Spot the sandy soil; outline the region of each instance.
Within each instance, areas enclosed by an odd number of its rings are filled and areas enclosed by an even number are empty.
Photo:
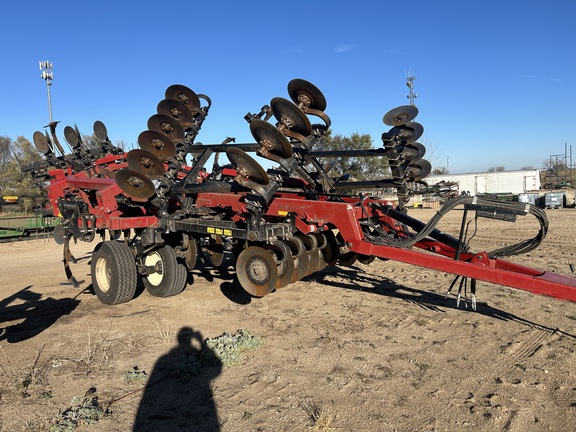
[[[94,426],[82,425],[76,430],[93,431],[161,430],[282,431],[326,430],[343,431],[573,431],[576,418],[576,304],[482,282],[478,283],[478,311],[456,306],[454,297],[443,298],[453,276],[390,261],[375,260],[372,264],[329,268],[260,299],[249,298],[234,279],[233,270],[194,270],[184,293],[168,299],[155,298],[144,292],[127,304],[103,306],[90,291],[89,258],[95,243],[73,245],[73,254],[82,260],[72,267],[77,279],[84,281],[80,290],[64,284],[60,247],[50,240],[0,244],[0,431],[46,430],[65,417],[85,418],[80,409],[65,411],[77,396],[108,410]],[[548,211],[551,231],[540,249],[514,259],[526,265],[570,275],[569,264],[576,263],[576,209]],[[244,352],[237,364],[228,367],[204,366],[194,373],[174,375],[173,371],[192,371],[185,363],[195,356],[201,340],[246,328],[263,341],[261,348]],[[472,244],[475,250],[492,249],[535,234],[533,220],[521,218],[516,224],[483,220]],[[461,212],[455,211],[444,219],[442,229],[455,233],[460,224]],[[425,221],[433,214],[428,210],[412,210],[411,214]]]

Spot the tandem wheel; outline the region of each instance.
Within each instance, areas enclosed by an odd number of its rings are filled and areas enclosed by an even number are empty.
[[[95,294],[102,303],[112,305],[128,302],[134,297],[137,286],[137,271],[134,257],[130,249],[126,243],[113,240],[103,242],[97,246],[93,254],[91,264],[91,272],[92,284]]]
[[[152,295],[158,297],[166,297],[173,296],[182,292],[186,285],[188,271],[186,266],[178,261],[176,254],[172,246],[165,245],[148,253],[144,258],[143,262],[148,270],[148,274],[143,277],[143,283],[146,290]]]

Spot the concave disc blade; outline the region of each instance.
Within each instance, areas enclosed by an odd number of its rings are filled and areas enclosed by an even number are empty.
[[[411,134],[410,139],[406,139],[408,143],[412,143],[416,141],[423,135],[424,129],[422,125],[420,123],[416,122],[409,122],[404,125],[405,129],[414,131]]]
[[[207,256],[211,263],[214,267],[218,267],[222,266],[224,259],[224,251],[223,240],[221,235],[211,235],[206,249]]]
[[[67,142],[72,148],[76,148],[80,146],[79,136],[78,135],[75,129],[70,126],[66,126],[64,129],[64,136]]]
[[[326,267],[335,265],[337,261],[339,253],[339,247],[336,238],[334,234],[331,230],[327,230],[316,234],[317,238],[319,236],[323,237],[325,244],[321,249],[321,253],[322,252],[318,270],[321,270]]]
[[[284,158],[292,157],[293,151],[292,146],[284,134],[273,125],[261,119],[256,119],[250,122],[250,129],[253,136],[256,141],[267,149],[271,153]]]
[[[318,248],[318,240],[312,233],[307,235],[298,235],[298,238],[300,238],[304,244],[306,251],[308,255],[309,263],[308,271],[306,274],[306,277],[316,271],[319,264],[321,258],[321,254]]]
[[[302,240],[295,236],[288,237],[290,238],[283,239],[284,243],[291,249],[292,257],[294,264],[295,269],[292,277],[290,282],[295,282],[300,280],[308,274],[310,266],[309,256],[304,244]]]
[[[409,123],[392,128],[389,133],[398,135],[402,140],[409,144],[417,141],[422,135],[424,131],[423,127],[420,123],[414,122],[409,122]]]
[[[410,122],[415,119],[418,113],[417,107],[410,105],[403,106],[397,107],[389,111],[384,115],[383,120],[384,124],[391,126],[398,126]]]
[[[431,163],[424,159],[422,159],[410,165],[406,168],[406,173],[411,180],[416,181],[422,180],[424,178],[431,172]]]
[[[179,101],[183,103],[191,108],[200,108],[200,100],[197,94],[193,90],[183,85],[174,84],[166,89],[165,96],[166,99],[174,99]]]
[[[339,265],[346,266],[351,266],[357,261],[358,257],[358,253],[350,251],[343,254],[340,254],[337,261]]]
[[[189,127],[193,124],[194,121],[192,113],[187,105],[175,99],[164,99],[158,103],[157,108],[158,114],[162,114],[167,115],[173,118],[179,122],[184,128]]]
[[[126,159],[130,169],[140,172],[149,177],[153,177],[162,176],[165,172],[165,167],[161,160],[152,153],[145,150],[138,149],[134,149],[127,152]]]
[[[290,97],[294,103],[304,105],[304,107],[321,111],[325,111],[327,105],[325,97],[317,87],[308,81],[301,79],[292,79],[288,85],[288,92]]]
[[[152,197],[155,193],[155,189],[151,180],[144,174],[134,170],[126,168],[122,168],[116,172],[115,177],[116,182],[121,189],[126,193],[126,195],[140,199],[146,199]]]
[[[176,147],[175,145],[168,136],[156,131],[148,130],[141,133],[138,138],[138,143],[140,148],[153,154],[161,160],[172,158],[176,155]]]
[[[190,236],[189,245],[188,243],[188,248],[184,250],[184,258],[186,266],[191,270],[195,268],[197,260],[197,247],[196,240]]]
[[[242,150],[234,147],[227,147],[226,152],[228,158],[237,171],[241,176],[261,185],[266,185],[270,182],[266,172],[259,163]]]
[[[46,155],[52,152],[51,149],[50,145],[47,138],[46,137],[42,132],[38,131],[36,131],[33,135],[33,141],[37,150]]]
[[[155,114],[149,118],[147,125],[149,130],[157,131],[169,137],[173,141],[180,141],[184,139],[184,127],[175,119],[170,116],[163,114]]]
[[[418,142],[414,142],[405,146],[401,153],[406,159],[411,162],[415,162],[421,159],[426,154],[426,149],[424,145]]]
[[[363,264],[368,265],[372,263],[375,259],[376,257],[372,255],[367,255],[359,254],[358,257],[358,261]]]
[[[267,250],[274,257],[278,273],[278,279],[275,288],[281,288],[287,286],[291,281],[295,271],[294,260],[292,256],[291,249],[285,243],[280,240],[276,240],[262,247]]]
[[[312,129],[311,124],[307,116],[299,107],[289,100],[275,96],[271,101],[270,105],[273,113],[278,122],[287,125],[290,131],[306,136],[310,135]]]
[[[108,136],[107,129],[103,122],[96,120],[93,126],[94,133],[97,139],[101,141],[106,141],[108,140]]]
[[[52,234],[55,241],[58,245],[63,245],[65,241],[65,236],[66,234],[64,224],[60,223],[54,227],[53,234]]]
[[[255,246],[250,246],[241,252],[236,263],[236,270],[238,279],[242,287],[250,294],[257,297],[262,297],[273,291],[277,283],[278,275],[277,266],[271,254],[261,247]]]

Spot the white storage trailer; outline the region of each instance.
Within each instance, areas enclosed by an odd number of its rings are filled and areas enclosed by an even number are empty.
[[[495,172],[470,173],[462,174],[430,175],[424,180],[430,185],[434,185],[441,181],[450,182],[456,182],[458,185],[458,194],[465,192],[473,196],[481,194],[518,194],[530,191],[537,191],[541,188],[540,177],[540,170],[535,169],[533,170],[519,170]]]

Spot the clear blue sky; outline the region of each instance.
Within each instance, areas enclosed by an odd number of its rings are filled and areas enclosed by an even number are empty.
[[[415,89],[418,94],[419,121],[426,128],[422,142],[435,148],[435,165],[445,165],[448,157],[451,173],[481,171],[500,164],[511,170],[530,165],[538,168],[550,154],[564,154],[565,144],[573,146],[576,160],[576,122],[574,106],[576,91],[576,0],[471,1],[414,0],[409,2],[369,1],[178,1],[17,1],[1,2],[0,133],[14,139],[21,134],[29,139],[48,123],[46,86],[37,63],[49,59],[54,65],[54,80],[51,89],[54,120],[61,120],[60,137],[65,125],[77,125],[84,134],[91,134],[94,120],[101,120],[107,125],[110,138],[134,145],[169,84],[183,84],[212,98],[213,105],[196,142],[217,143],[232,135],[240,142],[253,141],[244,114],[257,111],[274,96],[288,97],[286,86],[293,77],[309,80],[325,93],[334,134],[368,133],[379,147],[381,134],[389,128],[382,123],[383,114],[395,106],[407,104],[406,72],[411,68],[416,74]]]

